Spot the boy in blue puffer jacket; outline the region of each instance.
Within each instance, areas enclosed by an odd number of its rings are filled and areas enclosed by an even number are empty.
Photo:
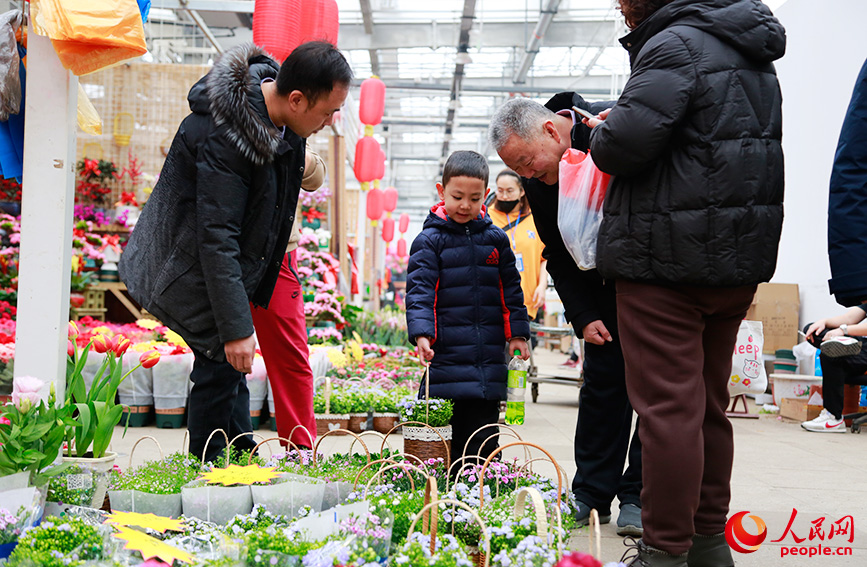
[[[432,208],[422,231],[412,244],[408,267],[406,303],[409,341],[417,345],[422,364],[430,364],[430,396],[453,400],[452,435],[452,462],[460,458],[465,446],[467,455],[489,456],[497,447],[495,440],[482,444],[495,431],[485,431],[469,439],[480,426],[498,423],[500,401],[506,399],[507,360],[505,345],[511,355],[518,348],[523,359],[528,359],[529,324],[514,255],[505,232],[493,225],[483,206],[489,172],[485,158],[476,152],[460,151],[452,154],[444,166],[442,182],[436,185],[441,202]]]

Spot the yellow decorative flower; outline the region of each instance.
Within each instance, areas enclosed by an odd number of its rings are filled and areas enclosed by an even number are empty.
[[[159,322],[152,319],[138,319],[136,322],[137,325],[142,328],[148,330],[153,330],[161,324]]]
[[[187,345],[183,338],[177,333],[169,329],[164,334],[166,339],[169,343],[174,345],[183,347],[187,346]]]
[[[339,349],[333,348],[335,349],[329,349],[327,352],[328,359],[335,368],[341,368],[345,367],[347,363],[347,359],[343,352]]]
[[[362,349],[358,342],[354,341],[348,342],[347,349],[351,355],[349,356],[357,362],[362,362],[364,354]]]

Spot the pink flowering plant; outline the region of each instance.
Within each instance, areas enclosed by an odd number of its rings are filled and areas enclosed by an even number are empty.
[[[0,476],[26,471],[30,472],[33,480],[41,482],[47,477],[53,476],[62,472],[63,466],[52,466],[57,458],[64,439],[65,428],[74,426],[78,423],[72,416],[72,409],[65,405],[57,407],[54,385],[51,384],[47,401],[43,401],[39,395],[45,384],[37,378],[23,376],[15,379],[13,383],[12,403],[3,406],[0,416]]]
[[[335,328],[331,327],[316,327],[308,330],[308,344],[315,345],[337,345],[343,341],[343,334]]]

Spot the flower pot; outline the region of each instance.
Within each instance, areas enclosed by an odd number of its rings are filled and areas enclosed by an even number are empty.
[[[183,512],[185,516],[191,516],[220,525],[226,525],[236,514],[249,514],[254,506],[250,486],[227,487],[207,484],[205,480],[195,480],[182,487]]]
[[[403,425],[402,430],[404,441],[404,452],[416,456],[424,461],[441,458],[448,468],[450,464],[450,456],[452,432],[451,424],[440,428]]]
[[[92,474],[92,478],[95,488],[92,499],[90,503],[90,507],[95,508],[101,508],[105,499],[111,471],[117,456],[115,452],[106,452],[105,456],[99,458],[77,457],[63,456],[61,460],[65,463],[71,463],[77,465],[84,471],[88,471]]]
[[[152,494],[135,490],[109,490],[112,511],[123,511],[141,513],[150,513],[160,516],[178,518],[183,512],[181,493],[171,494]]]
[[[157,427],[164,428],[181,428],[188,396],[190,377],[195,356],[191,353],[165,355],[161,357],[160,363],[151,369],[154,405],[156,413]]]
[[[121,426],[136,427],[143,427],[147,425],[150,420],[152,410],[153,410],[152,406],[126,406],[124,408],[120,423]]]
[[[11,554],[14,550],[18,543],[18,540],[4,544],[0,544],[0,560],[8,559]]]
[[[368,413],[350,413],[349,416],[347,427],[348,430],[354,433],[360,433],[366,429],[366,424],[368,416]]]
[[[375,431],[385,434],[392,430],[399,422],[399,414],[395,413],[374,413],[373,420],[373,427]]]
[[[84,305],[85,301],[85,297],[83,293],[77,292],[70,292],[70,303],[71,307],[76,308],[80,308]]]
[[[330,431],[338,429],[347,429],[349,422],[349,414],[315,414],[317,432],[317,436],[321,436]],[[345,435],[345,432],[339,432],[334,435]]]
[[[185,407],[178,407],[180,408],[157,409],[155,410],[156,416],[156,427],[168,429],[178,429],[182,427],[186,409]]]
[[[314,512],[322,511],[322,504],[326,483],[319,479],[287,473],[283,473],[269,485],[251,485],[251,491],[254,505],[260,504],[273,514],[284,515],[290,518],[296,517],[303,506],[310,506]]]

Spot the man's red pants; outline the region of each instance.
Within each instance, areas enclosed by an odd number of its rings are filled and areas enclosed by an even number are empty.
[[[274,401],[278,436],[288,439],[291,431],[298,425],[302,425],[310,432],[310,436],[300,428],[294,432],[291,439],[293,443],[307,447],[312,445],[311,435],[315,440],[316,427],[313,409],[313,377],[310,365],[302,290],[293,270],[297,273],[296,251],[292,250],[285,258],[268,309],[255,307],[251,310],[259,344],[265,363]]]

